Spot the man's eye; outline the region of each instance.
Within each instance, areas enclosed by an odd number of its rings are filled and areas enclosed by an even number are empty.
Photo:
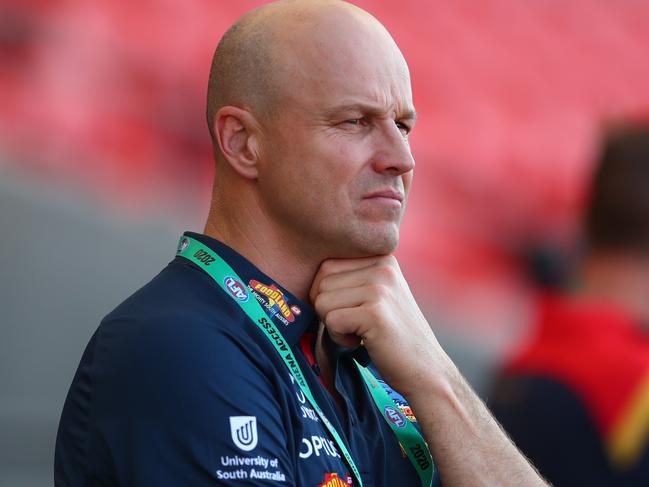
[[[411,130],[410,127],[402,123],[397,121],[395,123],[397,127],[400,131],[404,137],[408,135],[409,134]]]
[[[361,124],[363,121],[363,119],[359,118],[355,118],[357,119],[350,119],[345,121],[346,124],[355,125],[361,125]]]

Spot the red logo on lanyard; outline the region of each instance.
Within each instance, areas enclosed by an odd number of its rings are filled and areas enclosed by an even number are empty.
[[[295,320],[294,315],[300,315],[301,311],[299,307],[295,305],[289,306],[284,295],[281,290],[276,287],[275,284],[267,285],[253,279],[249,283],[251,288],[267,298],[269,306],[276,308],[279,313],[283,316],[286,321],[291,322]]]
[[[347,487],[353,484],[350,476],[347,476],[345,480],[339,478],[337,473],[327,473],[325,476],[325,481],[317,487]]]

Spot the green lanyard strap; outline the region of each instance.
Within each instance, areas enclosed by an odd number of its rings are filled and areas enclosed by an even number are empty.
[[[435,471],[434,463],[427,444],[417,429],[409,419],[405,417],[385,390],[378,382],[369,369],[355,362],[374,401],[377,408],[386,422],[392,430],[420,478],[422,486],[428,487],[432,485],[432,481]]]
[[[246,286],[233,269],[217,254],[209,248],[191,237],[181,236],[178,247],[177,255],[191,261],[205,271],[242,309],[257,326],[272,344],[282,359],[304,395],[308,400],[335,441],[355,477],[359,487],[362,487],[362,479],[354,461],[341,437],[319,407],[288,344],[281,333],[270,320],[268,316],[256,299],[250,299]],[[419,476],[423,487],[430,487],[435,469],[428,447],[420,434],[412,424],[398,409],[387,393],[380,385],[369,370],[356,363],[357,366],[380,413],[394,432]]]

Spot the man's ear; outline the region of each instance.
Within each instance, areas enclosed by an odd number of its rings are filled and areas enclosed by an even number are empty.
[[[256,179],[258,174],[259,140],[259,125],[251,112],[243,109],[231,106],[224,106],[214,115],[214,133],[222,155],[232,168],[244,178]]]

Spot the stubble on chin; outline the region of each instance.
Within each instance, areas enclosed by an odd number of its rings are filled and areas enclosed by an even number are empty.
[[[390,225],[386,224],[386,228],[377,228],[373,226],[362,228],[357,228],[353,235],[350,236],[347,241],[349,255],[344,257],[355,258],[392,254],[396,249],[399,242],[399,225],[395,223]]]

